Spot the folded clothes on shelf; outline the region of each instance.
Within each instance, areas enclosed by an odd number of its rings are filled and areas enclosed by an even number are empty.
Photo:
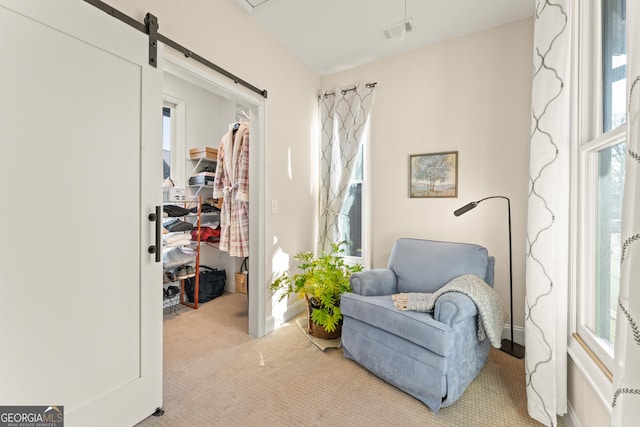
[[[207,203],[203,203],[201,206],[201,212],[203,213],[216,212],[220,212],[220,209],[211,204]],[[192,214],[197,212],[197,207],[195,207],[191,209]]]
[[[215,212],[205,213],[202,216],[201,225],[203,226],[207,226],[215,229],[219,227],[220,223],[220,212],[218,211],[213,211]]]
[[[188,239],[184,239],[165,244],[164,243],[163,248],[169,248],[189,245],[193,243],[191,239],[190,238]]]
[[[200,240],[202,241],[215,242],[219,242],[221,230],[219,229],[215,229],[210,227],[202,226],[200,229]],[[191,233],[192,239],[195,240],[197,239],[197,231],[193,230]]]
[[[195,262],[196,256],[196,252],[186,247],[175,247],[167,250],[163,252],[162,256],[163,268],[166,270],[174,268],[178,266]]]
[[[166,229],[170,232],[185,231],[189,231],[194,229],[193,224],[179,219],[172,219],[163,224]]]
[[[203,226],[208,227],[214,229],[218,229],[220,226],[220,221],[218,217],[217,219],[209,221],[203,222],[201,226],[202,228]]]
[[[186,215],[192,212],[192,210],[188,208],[181,207],[176,205],[164,205],[163,207],[163,211],[170,217],[177,217]]]
[[[164,247],[173,246],[177,246],[176,242],[186,241],[184,240],[190,241],[192,236],[190,231],[185,231],[183,232],[175,232],[163,235],[162,239]]]

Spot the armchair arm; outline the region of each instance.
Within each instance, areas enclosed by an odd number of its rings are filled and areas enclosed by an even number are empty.
[[[460,292],[448,292],[441,295],[436,301],[434,311],[434,319],[450,326],[452,326],[456,323],[477,315],[478,311],[474,302],[466,295]]]
[[[397,282],[397,278],[394,272],[389,269],[374,269],[353,273],[350,278],[350,282],[353,292],[363,296],[390,295],[396,293]]]

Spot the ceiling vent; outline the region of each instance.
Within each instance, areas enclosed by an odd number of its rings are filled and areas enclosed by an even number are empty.
[[[408,19],[394,24],[380,30],[379,31],[384,39],[389,40],[395,38],[402,38],[406,34],[412,32],[414,28],[414,21],[413,17]]]

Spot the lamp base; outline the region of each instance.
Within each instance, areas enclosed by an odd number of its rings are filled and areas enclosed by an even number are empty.
[[[519,359],[524,358],[525,354],[525,347],[508,339],[503,339],[501,343],[501,351],[509,354]]]

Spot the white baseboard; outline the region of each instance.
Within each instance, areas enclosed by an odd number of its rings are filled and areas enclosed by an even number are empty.
[[[306,311],[306,305],[305,301],[301,299],[289,306],[288,306],[283,319],[286,323],[287,322],[294,318],[304,311]]]
[[[579,421],[575,415],[575,412],[572,407],[570,403],[568,401],[567,406],[568,413],[563,416],[563,420],[566,427],[581,427],[581,425]]]
[[[514,342],[523,346],[525,345],[525,332],[523,327],[518,326],[514,326],[513,334],[514,336],[513,338]],[[502,339],[506,339],[511,340],[511,324],[505,324],[502,334]]]
[[[297,316],[301,313],[306,310],[306,306],[304,300],[299,300],[292,304],[287,307],[282,316],[274,317],[273,315],[268,318],[266,324],[266,333],[268,333],[288,322]]]
[[[266,320],[265,325],[265,335],[266,335],[272,332],[275,328],[275,319],[273,316],[269,316]]]

